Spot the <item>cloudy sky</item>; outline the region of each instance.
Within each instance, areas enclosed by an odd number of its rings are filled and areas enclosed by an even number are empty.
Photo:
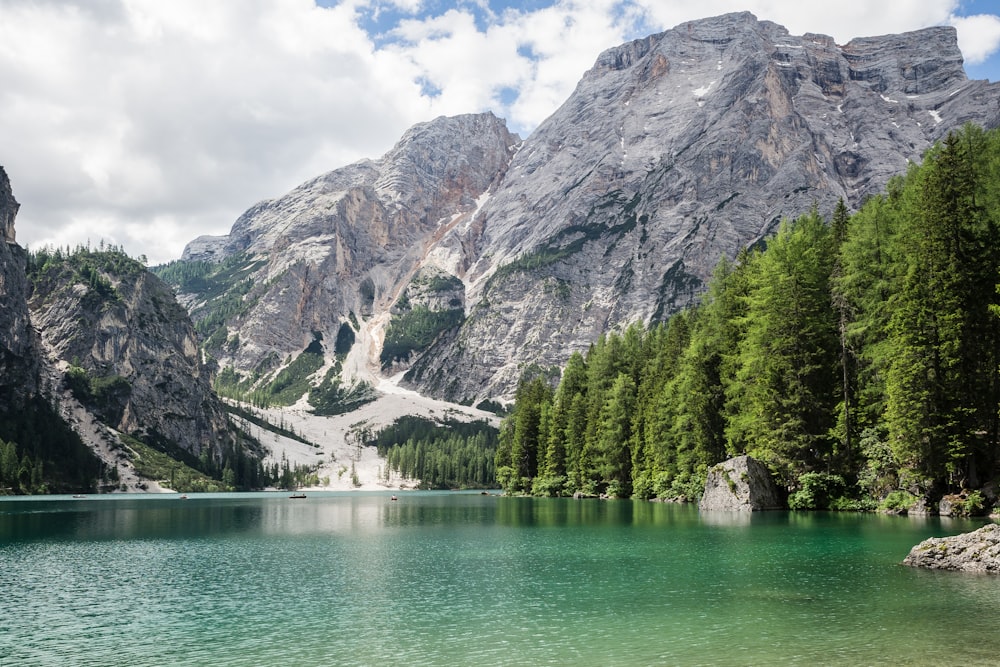
[[[0,0],[0,164],[6,168],[21,208],[16,224],[18,242],[32,247],[108,241],[155,264],[179,257],[185,243],[200,234],[225,234],[238,215],[256,201],[281,195],[306,179],[364,157],[378,158],[414,123],[445,115],[492,110],[524,137],[563,101],[603,49],[697,18],[746,9],[787,27],[792,34],[825,33],[843,43],[854,37],[900,32],[933,25],[955,25],[970,77],[1000,81],[1000,0],[839,0],[832,2],[781,0],[413,0]]]

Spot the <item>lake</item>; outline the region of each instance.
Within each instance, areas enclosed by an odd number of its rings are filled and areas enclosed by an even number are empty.
[[[387,493],[313,493],[297,501],[277,493],[135,496],[0,498],[0,665],[185,665],[250,666],[273,665],[888,665],[995,664],[1000,654],[1000,577],[915,570],[898,565],[913,545],[926,537],[966,532],[986,522],[826,513],[699,514],[696,507],[634,501],[508,498],[468,493],[398,492],[394,502]]]

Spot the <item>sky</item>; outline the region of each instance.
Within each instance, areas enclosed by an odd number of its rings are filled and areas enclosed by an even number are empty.
[[[1000,81],[1000,0],[841,0],[821,3],[799,0],[459,0],[0,0],[0,157],[21,207],[16,222],[17,241],[29,247],[111,243],[156,265],[179,257],[186,243],[201,234],[226,234],[238,215],[258,201],[282,195],[307,179],[363,158],[380,158],[412,124],[442,116],[491,110],[524,138],[562,103],[602,50],[691,20],[745,9],[784,26],[794,35],[821,32],[844,44],[854,37],[903,32],[935,25],[954,25],[970,78]]]

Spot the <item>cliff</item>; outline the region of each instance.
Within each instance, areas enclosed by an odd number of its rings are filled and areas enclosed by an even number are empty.
[[[439,245],[449,231],[468,225],[483,196],[501,178],[520,140],[492,113],[438,119],[413,127],[382,159],[363,161],[319,176],[278,199],[258,203],[241,216],[226,237],[201,237],[187,247],[177,273],[160,272],[177,286],[181,301],[188,305],[211,354],[224,367],[234,369],[249,382],[271,380],[288,361],[317,341],[333,342],[347,325],[358,342],[344,363],[344,380],[373,380],[379,368],[382,342],[393,308],[421,267],[440,267],[438,272],[453,278],[457,268]],[[181,278],[184,266],[200,265],[205,274],[192,281]],[[459,281],[459,300],[465,297]]]
[[[783,217],[793,218],[815,206],[827,216],[841,197],[854,209],[939,139],[966,122],[997,126],[1000,86],[966,79],[953,28],[933,28],[906,34],[855,40],[842,46],[823,35],[792,36],[782,27],[741,12],[690,23],[604,52],[569,99],[529,137],[512,161],[506,176],[459,245],[475,250],[464,257],[471,315],[458,333],[434,347],[418,361],[409,378],[419,390],[459,400],[510,394],[524,366],[561,366],[570,352],[585,349],[599,334],[630,322],[659,320],[696,299],[720,256],[732,257],[771,234]]]
[[[0,263],[0,410],[5,408],[14,410],[37,391],[39,368],[36,336],[32,327],[27,305],[28,284],[26,276],[26,252],[15,243],[14,221],[20,206],[13,196],[12,188],[6,172],[0,166]]]
[[[237,220],[228,236],[193,240],[180,263],[198,271],[198,279],[173,280],[219,364],[236,372],[246,386],[265,384],[315,340],[332,340],[348,324],[358,340],[344,364],[344,376],[379,380],[385,336],[409,325],[398,300],[409,293],[418,269],[431,267],[463,283],[459,293],[435,300],[417,343],[392,354],[388,370],[410,367],[405,382],[413,389],[459,403],[511,395],[524,368],[561,366],[572,352],[586,349],[600,334],[635,321],[660,321],[697,298],[717,261],[764,240],[781,221],[815,208],[828,215],[840,198],[854,209],[948,132],[970,121],[991,128],[1000,122],[1000,87],[966,79],[954,29],[942,27],[839,44],[821,34],[790,35],[786,29],[745,12],[696,21],[606,51],[585,75],[570,98],[523,143],[490,114],[442,118],[413,127],[387,155],[332,171],[277,199],[256,204]],[[453,301],[465,304],[457,323],[443,308]]]
[[[203,367],[193,326],[185,310],[176,303],[172,290],[138,263],[116,250],[92,251],[81,249],[66,257],[43,252],[38,255],[29,307],[52,365],[67,377],[74,394],[104,423],[118,431],[134,435],[174,455],[198,457],[203,454],[221,462],[225,448],[236,444],[221,404],[212,391],[207,370]]]

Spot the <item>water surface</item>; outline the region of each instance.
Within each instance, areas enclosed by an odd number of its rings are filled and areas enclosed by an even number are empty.
[[[194,494],[186,501],[175,496],[0,499],[0,665],[502,665],[995,664],[1000,648],[996,614],[1000,606],[1000,577],[915,570],[897,564],[924,537],[970,531],[984,522],[824,513],[700,514],[695,507],[643,502],[509,498],[471,494],[412,492],[391,497],[378,493],[310,494],[306,500],[290,500],[286,494]]]

